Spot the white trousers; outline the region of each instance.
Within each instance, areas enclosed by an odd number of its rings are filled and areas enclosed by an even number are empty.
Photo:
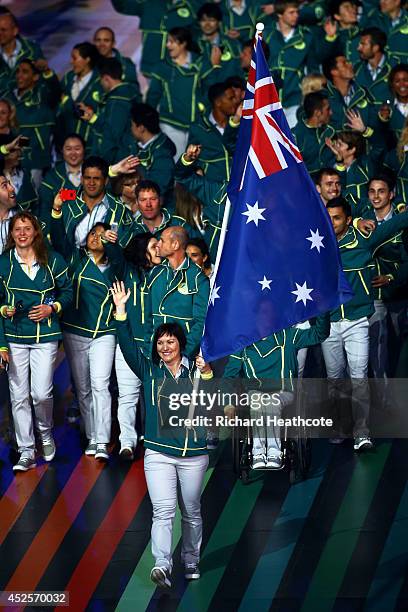
[[[369,359],[372,372],[375,378],[386,378],[386,368],[388,364],[388,327],[387,316],[388,312],[386,303],[381,300],[374,300],[374,305],[375,311],[369,321],[369,334],[370,338]]]
[[[118,403],[118,410],[117,415],[120,428],[120,434],[119,439],[121,444],[121,448],[128,447],[133,449],[137,447],[136,413],[137,405],[140,393],[141,381],[130,368],[125,360],[119,345],[117,343],[115,354],[115,369],[119,392]]]
[[[178,497],[182,516],[182,540],[181,559],[184,564],[198,563],[200,558],[200,550],[202,539],[201,494],[204,477],[209,461],[208,455],[201,455],[189,457],[179,457],[168,455],[147,449],[144,460],[144,469],[149,494],[153,507],[153,515],[151,535],[152,545],[152,552],[157,566],[164,567],[172,571],[172,532]]]
[[[44,443],[52,439],[53,414],[53,376],[56,356],[58,349],[58,343],[54,341],[45,343],[27,344],[9,343],[9,350],[10,363],[8,374],[11,404],[17,444],[19,452],[34,459],[35,454],[35,440],[30,397],[31,395],[35,418],[35,427]]]
[[[176,153],[174,156],[174,161],[177,162],[180,157],[185,151],[187,147],[188,137],[188,132],[181,129],[176,128],[169,124],[160,122],[160,127],[163,133],[165,133],[172,141],[176,147]]]
[[[109,385],[115,351],[116,339],[112,333],[93,339],[69,333],[64,332],[64,346],[70,366],[72,375],[74,379],[78,402],[84,423],[86,436],[91,443],[109,443],[111,430],[111,397],[109,389]]]
[[[281,417],[284,406],[290,404],[293,400],[293,393],[283,391],[270,394],[270,401],[267,405],[260,405],[259,398],[261,393],[257,391],[249,391],[251,404],[250,411],[251,418],[259,420],[259,425],[254,421],[252,428],[252,452],[253,456],[260,455],[264,455],[268,457],[275,457],[280,455],[281,451],[281,440],[283,433],[279,425],[268,424],[267,418]],[[265,399],[266,393],[262,393]]]
[[[368,435],[369,399],[369,390],[367,378],[369,347],[369,323],[366,316],[354,321],[343,320],[331,323],[330,335],[321,345],[326,368],[329,385],[329,395],[331,399],[337,400],[341,391],[341,379],[345,378],[347,368],[352,384],[352,408],[354,425],[353,432],[354,437]]]

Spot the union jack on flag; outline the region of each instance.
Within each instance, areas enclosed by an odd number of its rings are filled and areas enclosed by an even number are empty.
[[[304,165],[301,154],[291,133],[263,52],[260,34],[256,35],[238,139],[228,190],[232,210],[222,254],[211,293],[201,348],[207,362],[238,351],[268,335],[336,308],[351,298],[352,292],[343,275],[337,242],[329,216]]]

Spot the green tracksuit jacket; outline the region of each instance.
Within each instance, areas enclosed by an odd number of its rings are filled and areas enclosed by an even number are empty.
[[[16,306],[18,312],[11,318],[0,317],[0,346],[5,347],[9,342],[25,344],[43,343],[62,339],[59,314],[53,312],[50,317],[37,323],[30,320],[28,314],[32,307],[43,303],[48,299],[60,304],[62,312],[71,304],[73,297],[72,284],[69,278],[67,264],[59,254],[51,250],[49,250],[48,266],[41,266],[33,280],[24,272],[14,255],[14,249],[0,255],[0,304]]]

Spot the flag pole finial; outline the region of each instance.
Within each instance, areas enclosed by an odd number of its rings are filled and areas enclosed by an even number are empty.
[[[264,29],[264,23],[260,22],[259,21],[256,25],[256,32],[258,33],[262,33]]]

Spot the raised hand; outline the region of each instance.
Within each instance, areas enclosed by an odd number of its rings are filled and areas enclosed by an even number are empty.
[[[116,307],[116,314],[125,314],[126,310],[125,306],[131,294],[130,289],[126,290],[123,281],[115,281],[111,289],[112,298]]]
[[[199,144],[189,144],[187,148],[183,156],[184,156],[185,161],[192,162],[192,161],[196,161],[199,157],[201,153],[202,146]]]

